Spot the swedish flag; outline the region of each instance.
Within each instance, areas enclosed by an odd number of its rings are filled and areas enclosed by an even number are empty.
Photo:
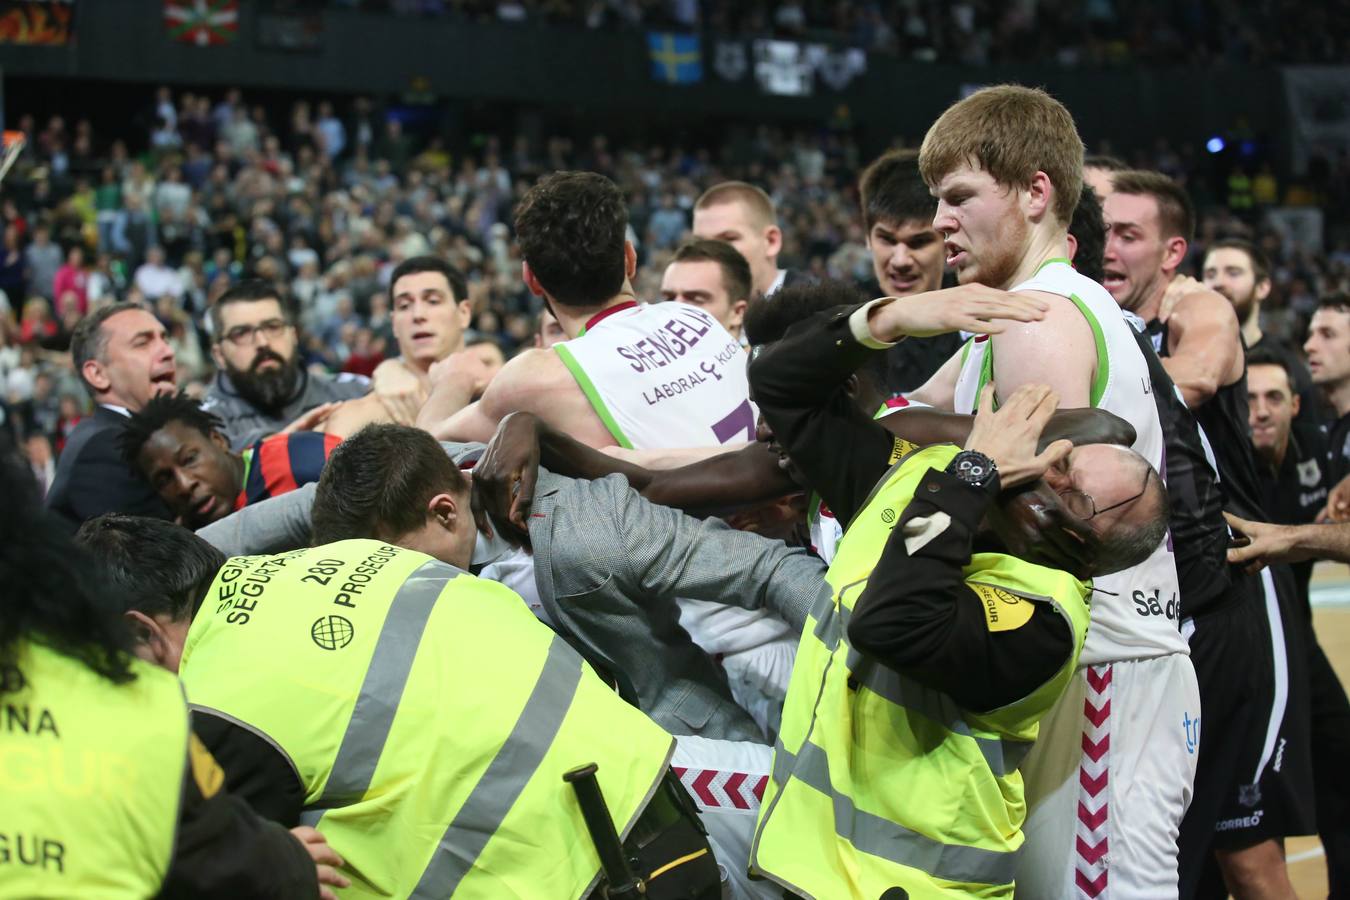
[[[649,57],[652,65],[652,76],[654,80],[671,84],[691,84],[702,80],[702,66],[700,40],[698,36],[656,32],[648,32]]]

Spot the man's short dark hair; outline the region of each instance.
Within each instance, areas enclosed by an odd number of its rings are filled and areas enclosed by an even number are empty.
[[[1230,249],[1237,250],[1246,254],[1253,272],[1255,284],[1269,280],[1271,276],[1271,266],[1268,255],[1251,241],[1242,238],[1232,237],[1226,237],[1215,241],[1206,248],[1206,253],[1224,249]]]
[[[100,561],[113,588],[126,596],[129,610],[140,611],[148,616],[165,615],[176,622],[192,619],[226,558],[220,551],[188,529],[160,519],[116,514],[106,514],[84,522],[76,536],[76,541]]]
[[[694,238],[678,247],[671,263],[709,261],[717,263],[721,267],[723,285],[732,303],[749,299],[753,290],[753,278],[748,262],[731,244],[720,240]]]
[[[1189,243],[1193,241],[1196,215],[1193,204],[1185,188],[1168,175],[1160,172],[1144,170],[1127,170],[1115,173],[1112,177],[1113,191],[1119,194],[1153,197],[1156,203],[1161,234],[1164,238],[1180,236]]]
[[[104,361],[107,344],[107,336],[102,327],[107,320],[120,313],[136,310],[147,311],[142,305],[131,302],[117,302],[99,308],[87,315],[78,322],[72,334],[70,349],[75,370],[92,396],[95,388],[84,378],[83,365],[90,360]]]
[[[1317,310],[1325,310],[1345,313],[1350,314],[1350,294],[1335,292],[1321,297],[1318,304]]]
[[[270,300],[276,300],[285,319],[290,322],[292,318],[286,296],[280,287],[270,280],[259,278],[252,278],[243,280],[227,289],[209,308],[210,321],[214,340],[218,343],[223,340],[223,324],[221,313],[224,307],[232,303],[255,302]]]
[[[139,471],[138,459],[141,451],[154,434],[171,422],[178,422],[195,429],[208,439],[214,433],[224,434],[224,424],[220,418],[204,410],[198,402],[181,390],[174,394],[162,394],[151,398],[141,410],[131,416],[120,438],[124,458],[133,470]]]
[[[596,306],[617,295],[626,277],[625,245],[628,214],[623,194],[611,180],[599,174],[584,172],[556,172],[543,177],[527,192],[516,212],[515,229],[523,258],[548,295],[561,305],[583,308]]]
[[[354,538],[393,540],[420,528],[426,521],[428,503],[435,495],[449,491],[460,494],[468,491],[467,480],[437,441],[424,430],[403,425],[377,424],[366,427],[337,445],[328,459],[319,482],[311,512],[314,546]]]
[[[917,150],[892,150],[879,157],[864,170],[859,180],[860,201],[865,230],[869,232],[877,222],[897,225],[909,222],[921,222],[931,226],[937,207],[937,201],[931,194],[919,171]]]
[[[1084,162],[1084,168],[1094,168],[1112,172],[1119,172],[1129,169],[1129,165],[1118,157],[1104,154],[1085,155]]]
[[[1074,268],[1081,274],[1100,284],[1104,277],[1104,254],[1106,238],[1106,229],[1100,200],[1091,186],[1085,184],[1080,195],[1080,199],[1070,223],[1068,231],[1075,239],[1077,247],[1073,261]]]
[[[751,346],[765,345],[782,339],[792,326],[820,312],[843,306],[853,306],[863,302],[867,299],[855,285],[832,279],[822,279],[785,286],[770,298],[756,297],[749,305],[744,322],[744,331]]]
[[[453,302],[458,303],[468,299],[468,286],[464,276],[457,268],[447,261],[439,257],[431,255],[411,257],[397,265],[390,276],[388,292],[391,309],[394,302],[394,289],[397,282],[405,276],[427,272],[436,272],[444,276],[449,286]]]
[[[1291,395],[1297,395],[1294,375],[1289,358],[1283,353],[1277,350],[1267,342],[1254,347],[1247,352],[1246,359],[1246,365],[1249,370],[1252,366],[1263,365],[1277,366],[1284,371]]]

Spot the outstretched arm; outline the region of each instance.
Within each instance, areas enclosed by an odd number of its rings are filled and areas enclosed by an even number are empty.
[[[1266,565],[1301,562],[1311,559],[1322,559],[1339,562],[1350,562],[1350,523],[1336,524],[1281,525],[1252,522],[1225,512],[1225,517],[1231,526],[1248,540],[1247,544],[1231,547],[1228,552],[1228,561],[1233,564],[1248,564],[1249,568],[1258,569]]]

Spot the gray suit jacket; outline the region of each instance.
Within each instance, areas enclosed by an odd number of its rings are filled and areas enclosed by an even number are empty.
[[[732,701],[723,673],[679,625],[675,597],[716,601],[749,609],[768,608],[795,629],[803,627],[809,609],[827,592],[824,563],[802,550],[730,527],[715,519],[699,520],[645,500],[618,474],[593,481],[571,479],[541,470],[529,524],[539,596],[556,629],[590,660],[618,679],[622,693],[671,733],[731,740],[765,740],[750,716]],[[308,544],[312,486],[247,508],[199,532],[227,555],[276,551]],[[482,444],[443,444],[457,462],[478,455]]]

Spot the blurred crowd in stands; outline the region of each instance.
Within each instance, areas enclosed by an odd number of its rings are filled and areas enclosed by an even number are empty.
[[[847,132],[791,132],[767,126],[715,147],[616,144],[600,134],[582,142],[555,135],[542,143],[485,136],[471,154],[450,153],[441,138],[416,139],[366,98],[340,109],[333,102],[297,102],[284,120],[274,120],[235,89],[215,96],[161,88],[153,99],[148,133],[95,134],[88,119],[15,120],[29,144],[0,191],[0,415],[27,445],[35,466],[47,466],[89,404],[66,354],[74,325],[93,306],[115,298],[142,301],[165,323],[178,356],[179,383],[198,392],[212,371],[207,307],[232,283],[251,274],[285,285],[302,331],[306,362],[326,370],[369,374],[393,348],[387,276],[401,260],[430,252],[448,259],[467,275],[476,309],[471,334],[498,342],[507,354],[532,340],[540,304],[524,287],[511,229],[513,205],[538,174],[561,169],[590,169],[612,177],[630,198],[632,239],[639,251],[638,296],[656,300],[661,272],[689,228],[692,203],[707,185],[738,178],[764,187],[774,200],[785,237],[782,263],[817,274],[865,282],[872,275],[858,210],[856,178],[867,160]],[[1217,184],[1205,149],[1160,141],[1127,161],[1169,173],[1189,186],[1203,214],[1188,268],[1193,274],[1208,242],[1223,235],[1254,237],[1274,260],[1274,295],[1265,305],[1267,331],[1299,342],[1318,297],[1350,288],[1350,159],[1318,159],[1303,179],[1282,183],[1268,164],[1237,165]],[[1275,206],[1320,207],[1326,215],[1322,253],[1265,224],[1267,211]]]
[[[1350,4],[1342,0],[1314,3],[1272,0],[1238,3],[1227,0],[1184,0],[1164,3],[1117,0],[1021,0],[1009,3],[990,0],[873,0],[788,0],[743,2],[726,0],[349,0],[330,0],[333,6],[392,13],[526,24],[579,25],[594,29],[643,28],[701,30],[720,35],[825,40],[918,60],[973,64],[992,62],[1055,62],[1061,65],[1096,65],[1141,62],[1184,65],[1342,62],[1350,56]]]

